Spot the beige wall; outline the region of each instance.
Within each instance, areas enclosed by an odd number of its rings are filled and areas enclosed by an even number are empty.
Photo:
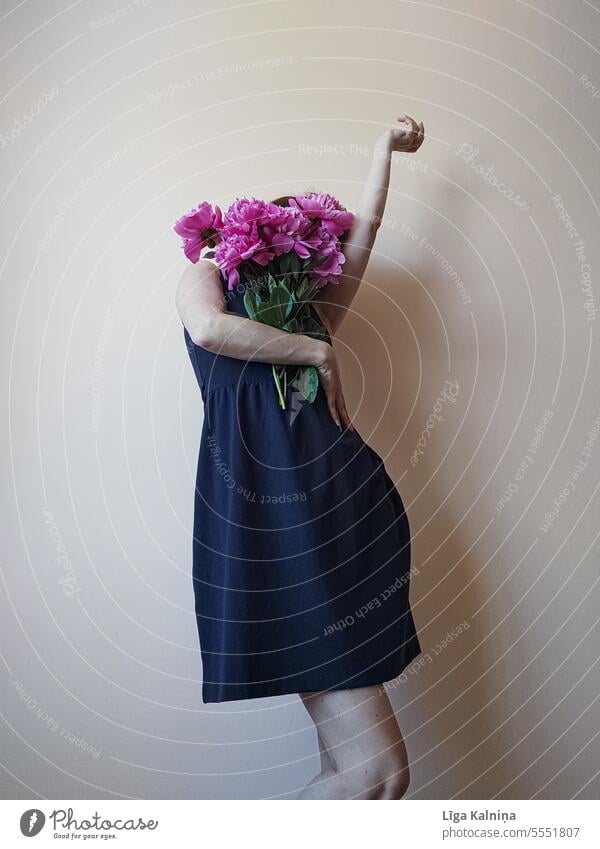
[[[2,631],[10,634],[4,662],[4,796],[190,798],[292,796],[317,770],[315,735],[296,696],[210,706],[200,704],[200,664],[190,582],[193,488],[202,410],[172,297],[184,260],[171,227],[176,217],[204,198],[226,205],[237,195],[271,196],[308,188],[332,191],[351,207],[357,204],[374,137],[402,110],[424,120],[428,138],[416,157],[400,157],[394,168],[387,213],[365,281],[338,339],[347,395],[359,431],[385,458],[407,507],[414,538],[411,596],[424,654],[391,694],[413,763],[410,798],[598,798],[598,491],[600,403],[597,345],[600,64],[600,5],[582,0],[391,2],[290,2],[230,3],[97,0],[22,4],[2,22],[4,47],[0,154],[5,165],[2,201],[3,360],[10,375],[4,518],[8,535],[2,566],[8,593],[1,606]]]

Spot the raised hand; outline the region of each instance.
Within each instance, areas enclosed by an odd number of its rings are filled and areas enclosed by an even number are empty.
[[[403,114],[397,117],[397,121],[399,126],[389,130],[384,134],[390,142],[389,149],[400,152],[413,153],[419,149],[424,140],[424,126],[422,120],[419,124],[410,116]]]

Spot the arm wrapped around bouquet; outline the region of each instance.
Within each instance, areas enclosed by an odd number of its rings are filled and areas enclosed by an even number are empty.
[[[202,256],[215,258],[229,289],[234,289],[242,279],[245,286],[244,304],[251,319],[291,333],[300,333],[319,338],[326,338],[326,330],[309,304],[317,291],[328,285],[339,283],[344,258],[341,239],[353,224],[354,216],[329,194],[310,193],[286,198],[284,202],[267,202],[254,198],[236,199],[223,216],[219,207],[204,202],[176,222],[174,230],[182,239],[185,256],[195,264]],[[273,364],[272,368],[280,405],[284,410],[287,385],[293,385],[312,404],[320,383],[314,366],[292,366]]]

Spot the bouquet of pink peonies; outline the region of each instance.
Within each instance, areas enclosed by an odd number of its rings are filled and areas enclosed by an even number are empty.
[[[310,306],[310,301],[318,290],[329,284],[338,283],[344,261],[340,238],[352,225],[355,216],[330,195],[311,193],[290,197],[286,206],[253,198],[236,199],[223,216],[219,207],[204,202],[176,222],[174,230],[183,240],[183,249],[187,258],[195,264],[202,256],[214,257],[230,290],[243,280],[245,287],[244,304],[250,318],[289,332],[303,333],[318,338],[325,338],[327,332]],[[319,385],[317,370],[311,366],[272,365],[280,405],[284,410],[287,385],[293,385],[311,404],[317,393]]]

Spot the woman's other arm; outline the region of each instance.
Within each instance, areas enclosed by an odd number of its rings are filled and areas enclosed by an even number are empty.
[[[320,365],[327,356],[329,345],[324,341],[300,334],[292,334],[227,311],[218,269],[212,262],[200,259],[198,263],[187,267],[183,273],[177,288],[176,301],[178,313],[194,344],[218,354],[245,360],[254,360],[278,364]]]
[[[397,119],[400,126],[386,131],[376,141],[370,170],[356,215],[343,247],[345,259],[339,284],[330,285],[316,293],[314,300],[316,307],[331,335],[339,328],[356,293],[365,271],[385,209],[389,185],[392,156],[394,151],[417,152],[424,139],[424,123],[417,124],[410,116],[402,115]]]
[[[195,344],[217,354],[245,360],[253,360],[277,364],[311,365],[317,368],[321,384],[325,391],[331,416],[339,427],[341,418],[352,429],[344,400],[336,355],[331,345],[324,341],[302,334],[290,333],[227,311],[226,304],[218,268],[208,260],[202,259],[186,268],[181,277],[176,292],[176,307],[181,320]]]

